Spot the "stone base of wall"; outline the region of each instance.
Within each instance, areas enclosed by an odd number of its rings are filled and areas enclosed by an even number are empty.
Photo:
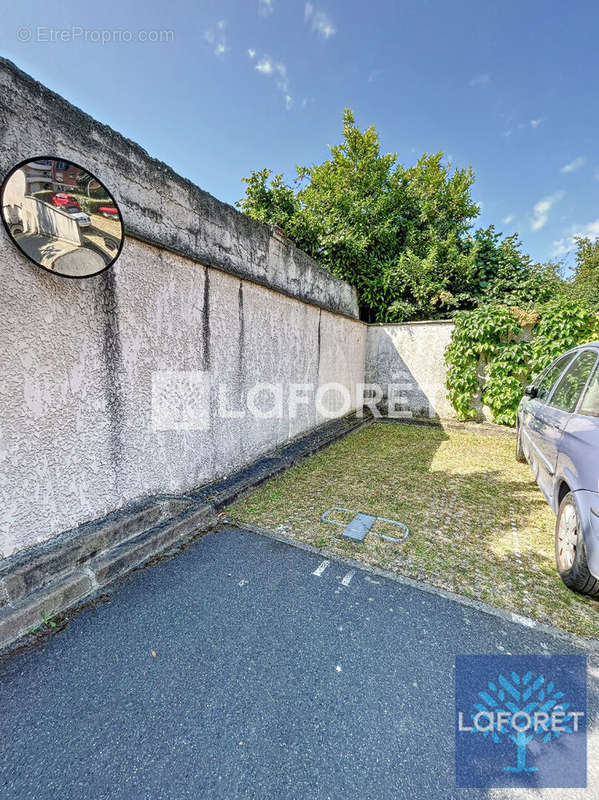
[[[66,624],[72,612],[114,589],[116,583],[134,570],[176,553],[194,539],[217,526],[219,511],[244,493],[301,461],[370,421],[370,417],[352,415],[329,422],[294,440],[223,479],[178,496],[160,495],[130,506],[96,521],[80,526],[18,553],[4,560],[0,572],[0,655],[25,647]]]

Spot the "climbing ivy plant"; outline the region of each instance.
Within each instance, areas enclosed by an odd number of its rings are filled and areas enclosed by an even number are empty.
[[[459,312],[454,315],[455,326],[450,343],[446,350],[447,384],[449,399],[461,419],[475,419],[481,404],[488,406],[496,423],[515,426],[517,407],[522,397],[523,387],[559,355],[573,346],[599,337],[598,317],[582,302],[552,301],[531,312],[519,308],[494,305],[482,306],[471,312]]]

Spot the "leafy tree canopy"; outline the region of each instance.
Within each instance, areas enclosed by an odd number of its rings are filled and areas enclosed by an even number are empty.
[[[295,243],[333,273],[353,284],[358,290],[362,316],[368,321],[395,322],[446,317],[456,310],[476,308],[481,302],[499,302],[522,306],[551,299],[562,284],[557,265],[538,265],[523,253],[517,235],[504,237],[492,227],[471,231],[480,209],[470,196],[474,177],[472,169],[455,169],[444,161],[443,153],[425,154],[410,168],[399,163],[396,154],[381,154],[379,138],[374,126],[362,132],[355,123],[352,111],[346,108],[343,119],[343,142],[330,148],[330,157],[320,165],[298,168],[293,187],[285,182],[282,174],[274,175],[267,169],[253,172],[246,179],[245,197],[237,204],[248,216],[282,228]]]
[[[595,311],[599,311],[599,237],[593,240],[587,237],[577,237],[576,262],[573,279],[570,288],[570,292],[574,299],[584,301]]]

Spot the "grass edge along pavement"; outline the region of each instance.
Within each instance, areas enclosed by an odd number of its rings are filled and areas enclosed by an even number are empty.
[[[555,568],[553,536],[555,520],[526,464],[515,462],[513,437],[490,435],[484,431],[384,423],[374,423],[348,435],[303,463],[274,478],[226,509],[232,521],[237,520],[389,571],[535,620],[584,637],[599,638],[599,602],[567,590]],[[362,545],[337,540],[342,529],[320,522],[321,513],[335,505],[405,522],[412,532],[403,544],[395,545],[369,535]],[[378,522],[375,531],[394,534]],[[340,513],[339,521],[350,521]]]

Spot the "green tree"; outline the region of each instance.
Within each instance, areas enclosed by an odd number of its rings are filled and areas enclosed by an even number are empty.
[[[593,240],[587,237],[577,237],[576,262],[571,290],[574,298],[585,301],[594,311],[599,311],[599,237]]]
[[[262,222],[281,227],[296,244],[333,273],[351,283],[358,291],[362,317],[368,321],[394,322],[446,317],[459,309],[468,309],[510,293],[510,303],[523,304],[536,301],[544,293],[550,295],[559,279],[554,269],[534,264],[522,251],[517,236],[503,238],[491,227],[469,233],[479,210],[470,193],[474,178],[472,169],[455,169],[444,161],[443,153],[425,154],[410,168],[400,164],[395,153],[382,154],[378,135],[374,127],[361,131],[348,108],[343,115],[343,142],[330,148],[330,157],[318,166],[298,167],[294,187],[266,168],[242,179],[246,184],[245,197],[236,204],[248,215]]]
[[[522,246],[517,233],[502,238],[492,225],[487,228],[477,230],[471,240],[473,263],[472,273],[468,277],[468,285],[466,295],[466,303],[469,295],[475,299],[477,304],[481,302],[486,304],[499,302],[505,305],[527,307],[544,303],[560,294],[563,288],[563,281],[560,274],[561,264],[550,262],[543,265],[532,261],[529,255],[522,251]]]
[[[343,141],[330,149],[330,158],[319,165],[298,168],[294,188],[265,168],[243,179],[246,184],[245,196],[238,204],[242,211],[255,219],[283,228],[289,237],[324,266],[357,287],[364,318],[374,320],[403,316],[423,316],[431,298],[436,303],[438,313],[445,309],[443,299],[453,271],[447,259],[453,256],[478,209],[469,194],[474,177],[471,170],[453,170],[443,162],[443,154],[425,155],[412,167],[406,168],[398,163],[396,154],[381,154],[379,138],[374,126],[362,131],[356,126],[352,112],[346,108],[343,120]],[[410,276],[409,287],[403,285],[406,274]],[[422,271],[422,281],[415,273]],[[394,304],[394,311],[387,311]]]
[[[247,215],[262,222],[289,229],[292,221],[299,211],[299,204],[292,188],[284,182],[282,174],[274,175],[271,180],[272,171],[268,169],[263,169],[259,171],[252,171],[249,177],[241,180],[247,184],[246,193],[246,198],[239,204]],[[270,178],[270,187],[268,184]]]

